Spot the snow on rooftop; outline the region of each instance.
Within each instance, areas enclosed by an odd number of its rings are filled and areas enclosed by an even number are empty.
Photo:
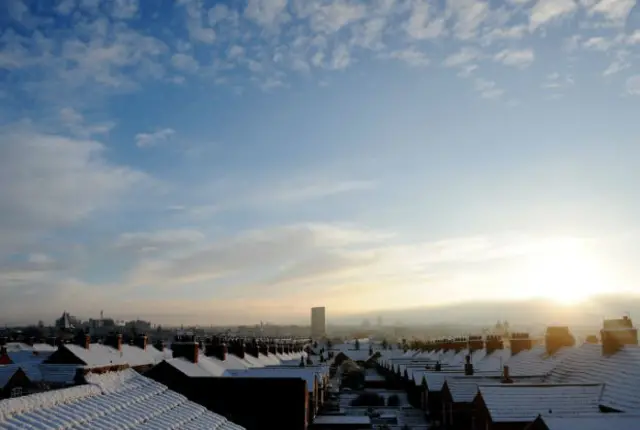
[[[605,386],[600,405],[624,412],[634,412],[640,410],[640,364],[640,346],[626,346],[616,353],[610,356],[602,355],[602,346],[595,344],[583,344],[575,353],[561,361],[552,371],[546,381],[552,383],[604,383]]]
[[[88,349],[78,345],[72,344],[66,344],[63,346],[89,367],[103,367],[115,365],[123,365],[128,364],[124,358],[123,354],[112,348],[98,343],[91,343]]]
[[[26,428],[49,429],[72,428],[110,429],[209,429],[232,430],[241,428],[218,415],[210,412],[203,407],[187,400],[184,396],[170,390],[165,386],[143,376],[130,369],[125,371],[108,373],[103,375],[86,375],[89,384],[17,398],[0,401],[0,428],[9,430]]]
[[[542,420],[549,430],[628,430],[640,427],[640,415],[632,415],[615,413],[601,414],[596,415],[591,415],[576,417],[543,417]]]
[[[198,363],[194,363],[182,357],[164,360],[169,364],[184,374],[189,377],[213,377],[228,376],[228,371],[203,355],[198,356]]]
[[[539,415],[545,416],[552,415],[568,415],[591,414],[600,412],[599,401],[603,388],[602,384],[576,385],[549,385],[504,384],[500,385],[479,385],[479,391],[493,422],[531,422]]]

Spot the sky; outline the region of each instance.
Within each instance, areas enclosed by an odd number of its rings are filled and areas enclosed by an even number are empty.
[[[67,0],[49,1],[7,0],[0,3],[0,321],[51,321],[65,310],[85,318],[107,315],[175,323],[309,322],[309,307],[326,305],[328,318],[369,311],[474,301],[550,298],[571,306],[592,294],[639,292],[640,196],[640,9],[635,0],[253,0],[231,1],[185,0]]]

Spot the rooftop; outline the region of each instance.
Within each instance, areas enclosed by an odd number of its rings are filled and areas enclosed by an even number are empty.
[[[0,401],[0,427],[8,430],[30,428],[44,429],[69,428],[114,429],[122,428],[139,429],[210,429],[233,430],[242,428],[211,412],[205,408],[187,400],[184,396],[170,390],[165,386],[142,376],[131,370],[101,375],[87,375],[89,384],[17,398]]]

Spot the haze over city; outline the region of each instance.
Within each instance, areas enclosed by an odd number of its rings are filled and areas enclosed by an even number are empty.
[[[149,318],[158,323],[224,324],[309,322],[309,307],[327,306],[327,320],[350,322],[383,314],[386,321],[496,320],[478,309],[499,309],[499,313],[552,306],[558,321],[580,309],[592,320],[639,309],[639,251],[640,113],[640,10],[634,0],[377,1],[293,0],[118,2],[77,1],[35,2],[10,0],[0,6],[0,322],[18,323],[57,319],[64,310],[87,319],[104,311],[116,318]],[[427,319],[425,308],[441,309]]]

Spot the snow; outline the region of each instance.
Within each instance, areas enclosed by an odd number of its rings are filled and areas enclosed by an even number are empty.
[[[88,384],[80,386],[2,401],[0,403],[0,428],[7,429],[29,428],[42,429],[125,429],[209,429],[232,430],[242,428],[229,422],[223,417],[208,411],[203,407],[187,400],[184,396],[170,390],[165,386],[138,374],[134,370],[129,370],[98,375],[91,374],[87,375]]]
[[[545,417],[541,419],[550,430],[628,430],[638,428],[640,421],[640,415],[614,414],[599,414],[577,417]]]
[[[78,345],[72,344],[65,344],[63,347],[67,349],[82,361],[89,367],[103,367],[115,365],[123,365],[127,364],[126,360],[124,359],[123,354],[112,348],[98,343],[92,343],[88,349]]]
[[[493,422],[531,422],[539,415],[546,416],[551,414],[556,415],[569,415],[594,414],[599,412],[599,401],[603,388],[602,384],[576,385],[536,385],[514,384],[504,384],[500,385],[479,385],[479,391]]]

